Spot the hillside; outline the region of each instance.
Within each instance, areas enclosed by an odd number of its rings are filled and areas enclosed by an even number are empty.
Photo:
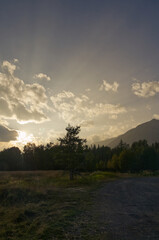
[[[98,143],[100,146],[103,145],[108,146],[112,148],[116,146],[117,146],[121,139],[125,142],[131,145],[133,142],[145,139],[147,140],[149,144],[151,144],[155,142],[159,142],[159,120],[153,119],[152,120],[139,125],[135,128],[131,129],[125,133],[115,138],[107,139]]]

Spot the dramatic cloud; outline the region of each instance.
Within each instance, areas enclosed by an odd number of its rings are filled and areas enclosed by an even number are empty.
[[[10,129],[0,124],[0,142],[4,142],[15,141],[17,139],[18,133],[17,131],[13,130]]]
[[[90,121],[96,117],[98,117],[106,114],[109,115],[116,115],[127,112],[126,111],[126,109],[118,104],[116,105],[105,103],[95,103],[91,100],[86,95],[76,96],[74,93],[70,92],[63,91],[63,92],[51,97],[52,102],[55,109],[59,114],[60,117],[67,123],[73,123],[78,124],[83,121]]]
[[[4,61],[2,65],[2,72],[0,72],[0,117],[6,119],[8,118],[15,119],[20,122],[20,121],[27,122],[27,121],[32,122],[41,122],[47,120],[47,116],[44,113],[44,109],[48,109],[46,91],[44,87],[39,84],[36,83],[32,84],[26,84],[20,79],[14,76],[14,72],[16,69],[16,65],[11,63],[7,61]],[[16,62],[18,61],[13,61]]]
[[[106,91],[110,91],[117,92],[119,85],[117,82],[115,82],[112,84],[108,83],[107,81],[103,80],[103,82],[99,89],[100,91],[105,90]]]
[[[48,75],[41,73],[37,74],[35,74],[34,77],[36,79],[45,80],[50,81],[51,79]]]
[[[157,81],[153,81],[151,82],[135,83],[132,84],[132,90],[134,93],[136,95],[140,97],[144,97],[145,98],[149,97],[154,96],[159,92],[159,82]]]

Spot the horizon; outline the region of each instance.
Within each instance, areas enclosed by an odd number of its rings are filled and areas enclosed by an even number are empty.
[[[0,12],[1,19],[0,24],[1,37],[0,54],[0,149],[16,145],[21,148],[28,142],[34,142],[38,145],[54,141],[65,134],[65,129],[68,124],[81,126],[81,138],[87,138],[89,144],[118,136],[143,123],[154,119],[159,120],[158,102],[159,98],[159,80],[158,63],[159,57],[158,50],[159,34],[158,25],[159,19],[158,12],[159,2],[143,0],[130,2],[125,0],[119,1],[115,0],[100,2],[96,0],[78,1],[69,0],[51,1],[31,0],[20,2],[16,0],[12,2],[7,0],[2,2]]]

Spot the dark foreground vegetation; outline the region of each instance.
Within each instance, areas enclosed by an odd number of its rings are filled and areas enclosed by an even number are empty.
[[[108,147],[104,146],[92,146],[88,147],[86,144],[86,140],[79,138],[80,127],[72,127],[69,125],[66,129],[67,133],[64,137],[59,139],[59,144],[55,144],[51,143],[45,145],[41,145],[37,146],[33,143],[29,143],[25,145],[23,151],[16,147],[9,148],[4,150],[0,152],[0,171],[35,170],[69,170],[70,174],[70,179],[74,178],[75,173],[79,173],[80,171],[87,172],[91,172],[100,170],[104,171],[107,170],[123,172],[139,172],[145,170],[150,170],[152,171],[159,170],[159,143],[155,143],[150,146],[146,140],[142,140],[135,142],[130,146],[121,140],[118,146],[112,149]]]
[[[112,240],[113,238],[109,236],[109,229],[102,230],[103,226],[108,226],[104,222],[100,223],[99,219],[99,208],[103,207],[98,198],[99,197],[98,190],[100,186],[108,182],[123,178],[127,178],[137,176],[133,174],[105,172],[100,171],[91,173],[82,173],[82,176],[75,176],[74,180],[70,182],[68,171],[20,171],[16,172],[12,171],[8,172],[2,171],[4,172],[0,172],[0,240],[54,240],[58,239],[79,240]],[[158,172],[152,172],[144,171],[143,175],[158,175]],[[118,199],[115,194],[111,196],[114,199]],[[106,193],[102,196],[106,198]]]
[[[0,240],[41,240],[64,239],[100,239],[100,234],[93,219],[88,220],[87,213],[91,209],[94,191],[100,182],[111,180],[121,177],[120,174],[101,172],[96,172],[91,174],[83,173],[83,177],[76,176],[74,180],[70,182],[68,172],[62,171],[29,171],[25,172],[0,172]]]

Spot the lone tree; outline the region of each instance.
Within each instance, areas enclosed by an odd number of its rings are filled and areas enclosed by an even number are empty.
[[[74,127],[69,124],[66,128],[67,133],[66,134],[63,138],[59,138],[58,141],[60,141],[60,145],[62,148],[63,154],[65,157],[66,164],[66,168],[69,170],[70,176],[70,180],[73,180],[76,172],[80,167],[82,162],[83,156],[83,152],[85,148],[86,139],[80,139],[78,135],[80,131],[80,126],[78,126]]]

